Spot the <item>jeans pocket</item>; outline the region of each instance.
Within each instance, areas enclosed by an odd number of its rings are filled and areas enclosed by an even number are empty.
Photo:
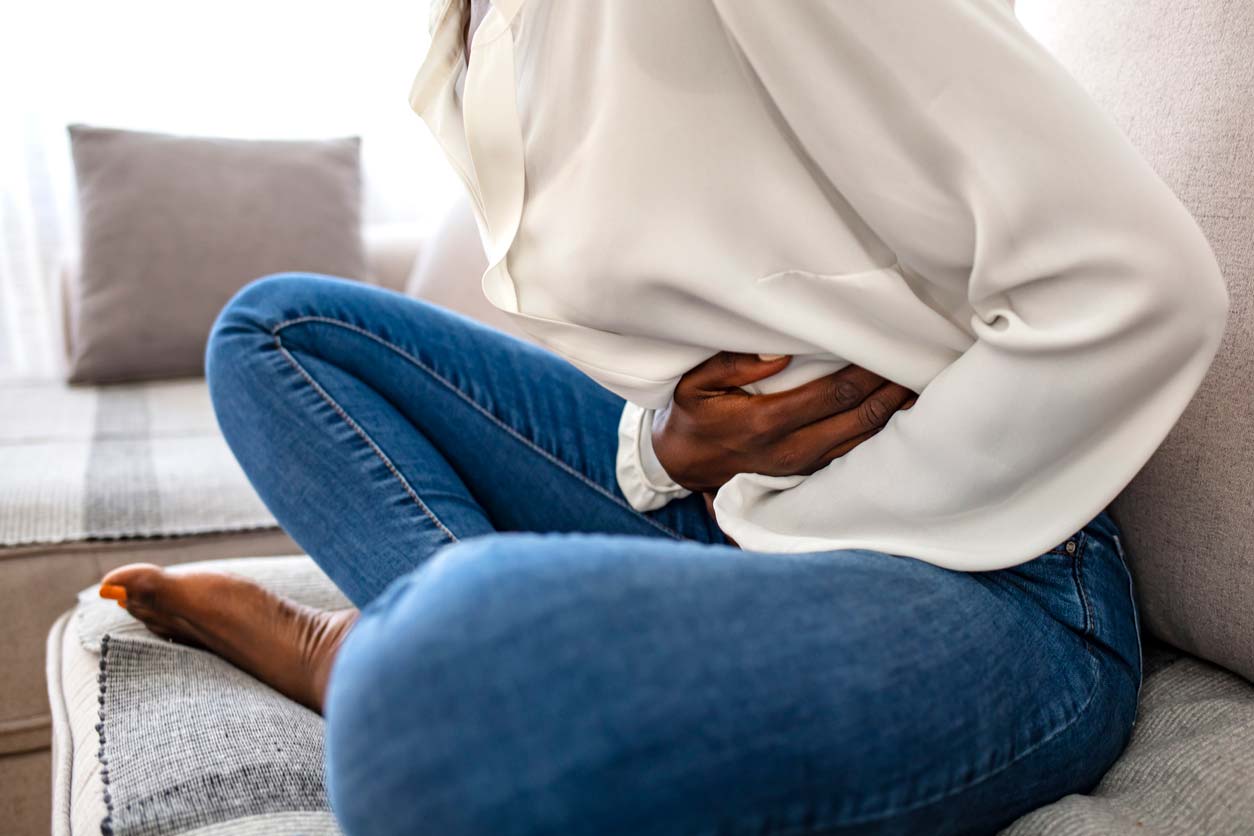
[[[1080,568],[1083,589],[1090,603],[1090,610],[1097,622],[1092,626],[1097,640],[1128,674],[1130,684],[1135,684],[1135,698],[1138,706],[1144,679],[1140,616],[1135,587],[1121,530],[1108,513],[1103,513],[1085,528],[1079,551],[1081,555]]]
[[[1085,546],[1085,537],[1080,532],[1063,543],[1031,560],[1000,571],[1008,577],[1022,595],[1031,599],[1055,621],[1064,626],[1086,645],[1090,644],[1093,631],[1093,618],[1088,591],[1084,583],[1081,560]]]

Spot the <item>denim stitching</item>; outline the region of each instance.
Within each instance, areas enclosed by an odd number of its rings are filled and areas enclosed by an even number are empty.
[[[421,498],[378,445],[350,415],[326,391],[303,367],[281,343],[281,338],[276,331],[273,335],[278,350],[301,376],[314,390],[367,445],[376,455],[397,480],[407,494],[427,517],[453,542],[458,542],[458,538],[453,533]]]
[[[1135,593],[1132,575],[1126,563],[1125,553],[1120,534],[1112,534],[1120,561],[1121,566],[1127,579],[1129,599],[1133,612],[1137,645],[1138,663],[1137,705],[1139,710],[1140,696],[1144,678],[1144,659],[1141,635],[1140,617],[1135,598]],[[1135,714],[1133,722],[1135,725]]]
[[[1081,602],[1083,606],[1085,619],[1084,636],[1087,648],[1090,638],[1095,634],[1095,617],[1088,594],[1084,586],[1083,575],[1084,558],[1089,538],[1087,532],[1082,532],[1077,539],[1078,541],[1076,553],[1073,562],[1073,575]]]
[[[289,326],[309,322],[317,322],[344,328],[378,343],[396,353],[448,389],[499,428],[531,450],[613,503],[674,539],[685,540],[683,536],[664,524],[639,512],[624,501],[620,500],[602,486],[584,475],[539,446],[493,414],[433,369],[411,354],[400,347],[359,326],[330,317],[312,315],[292,318],[280,322],[271,329],[271,333],[278,339],[278,332]]]

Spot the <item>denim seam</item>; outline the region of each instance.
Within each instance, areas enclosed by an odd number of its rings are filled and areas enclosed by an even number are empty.
[[[1115,534],[1111,536],[1115,543],[1120,563],[1128,583],[1128,594],[1134,617],[1134,626],[1137,644],[1138,664],[1137,705],[1139,711],[1140,696],[1144,679],[1144,655],[1141,637],[1141,629],[1139,612],[1135,596],[1134,582],[1129,568],[1126,561],[1125,554],[1120,534]],[[1133,722],[1135,725],[1135,714]]]
[[[1071,719],[1002,765],[966,783],[901,807],[877,814],[848,819],[837,822],[820,825],[817,829],[807,826],[765,832],[770,836],[822,836],[826,834],[833,834],[846,827],[887,819],[925,807],[969,789],[1001,773],[1073,726],[1085,715],[1095,698],[1102,680],[1100,668],[1095,659],[1090,658],[1091,667],[1095,675],[1092,686],[1083,703]],[[1091,658],[1093,652],[1085,643]],[[710,831],[711,835],[720,831]]]
[[[273,332],[276,347],[294,369],[358,436],[363,440],[400,484],[406,493],[426,516],[453,542],[458,542],[458,538],[439,518],[428,505],[424,502],[390,459],[373,439],[309,373],[283,345],[279,333]]]
[[[1084,610],[1084,639],[1087,647],[1089,647],[1091,637],[1095,635],[1096,627],[1095,618],[1089,597],[1084,585],[1084,575],[1083,570],[1084,560],[1089,538],[1087,533],[1082,533],[1077,537],[1078,542],[1076,553],[1073,559],[1073,576],[1076,586],[1077,592]]]
[[[344,328],[382,345],[400,356],[448,389],[499,428],[531,450],[610,501],[672,538],[683,541],[684,537],[669,527],[638,511],[624,501],[620,500],[602,486],[536,444],[500,419],[432,368],[402,348],[359,326],[329,317],[314,315],[296,317],[282,321],[272,327],[271,332],[277,340],[280,331],[292,325],[310,322],[316,322]]]

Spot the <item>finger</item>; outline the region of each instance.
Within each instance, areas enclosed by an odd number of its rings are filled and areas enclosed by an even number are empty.
[[[884,378],[859,366],[851,364],[835,372],[785,391],[754,396],[747,408],[761,411],[759,416],[765,425],[776,427],[781,434],[791,432],[814,422],[857,407],[873,392],[885,383]]]
[[[791,441],[783,443],[770,452],[770,461],[754,471],[772,476],[810,475],[880,431],[881,427],[842,441],[829,449],[821,449],[816,452],[811,444],[809,449],[803,449],[797,442]]]
[[[884,427],[880,427],[860,435],[841,443],[823,455],[817,464],[815,470],[821,469],[832,461],[845,455],[859,445],[880,432]]]
[[[791,359],[789,355],[775,356],[775,359],[763,360],[756,354],[733,352],[719,352],[686,373],[680,382],[701,391],[717,391],[742,386],[773,375],[786,367]]]
[[[791,433],[787,438],[788,444],[795,444],[814,461],[820,460],[828,451],[839,448],[843,444],[883,427],[892,416],[914,393],[906,387],[893,383],[887,383],[870,393],[857,407],[809,424]]]

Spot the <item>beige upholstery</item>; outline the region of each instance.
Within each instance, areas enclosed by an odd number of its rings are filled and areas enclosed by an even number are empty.
[[[419,258],[433,243],[431,236],[419,237],[413,226],[407,223],[372,224],[362,229],[366,250],[368,279],[386,288],[405,293],[407,282]]]
[[[1219,355],[1199,393],[1163,446],[1114,505],[1113,514],[1124,528],[1147,628],[1167,641],[1254,679],[1254,2],[1240,0],[1019,0],[1017,12],[1031,32],[1050,48],[1107,111],[1194,214],[1223,266],[1231,297],[1229,325]]]
[[[493,306],[486,298],[481,287],[481,279],[488,266],[468,197],[465,193],[459,193],[458,197],[450,204],[432,238],[428,241],[415,261],[405,287],[406,295],[427,300],[529,341],[529,336],[517,326],[513,319]]]
[[[55,622],[47,641],[47,679],[55,730],[52,742],[52,833],[56,836],[67,836],[71,833],[96,833],[106,813],[96,748],[100,745],[94,729],[97,689],[94,685],[100,658],[76,641],[71,628],[72,614],[67,612]]]

